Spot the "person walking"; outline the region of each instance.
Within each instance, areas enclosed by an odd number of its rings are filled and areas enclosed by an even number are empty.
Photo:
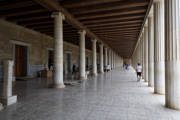
[[[139,62],[136,69],[137,75],[137,81],[140,81],[142,73],[142,67],[140,63]]]

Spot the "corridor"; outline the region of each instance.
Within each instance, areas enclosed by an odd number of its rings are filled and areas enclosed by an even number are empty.
[[[164,95],[159,95],[153,94],[153,89],[146,86],[148,85],[142,81],[137,83],[135,73],[131,68],[127,71],[120,69],[116,69],[111,72],[103,74],[100,74],[96,77],[90,77],[84,82],[80,84],[73,86],[68,86],[63,89],[48,89],[44,80],[28,80],[27,83],[24,81],[20,81],[16,82],[16,93],[19,97],[18,103],[10,106],[0,112],[0,120],[180,120],[180,112],[178,111],[172,110],[164,107]]]

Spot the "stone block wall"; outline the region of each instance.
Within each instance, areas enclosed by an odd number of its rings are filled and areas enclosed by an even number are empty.
[[[35,76],[37,75],[37,71],[43,70],[46,63],[47,65],[48,57],[48,49],[53,49],[53,38],[51,37],[40,33],[23,27],[6,21],[2,19],[0,19],[0,79],[2,79],[2,74],[3,70],[2,65],[2,61],[6,59],[12,59],[13,61],[13,47],[14,43],[19,43],[24,44],[28,46],[28,55],[29,53],[28,62],[28,75],[36,77]],[[79,64],[79,46],[74,45],[70,43],[64,42],[64,69],[66,66],[66,56],[65,58],[66,52],[70,52],[71,54],[71,63],[74,64]],[[88,56],[89,64],[90,65],[92,65],[92,54],[91,50],[86,50],[86,56]]]

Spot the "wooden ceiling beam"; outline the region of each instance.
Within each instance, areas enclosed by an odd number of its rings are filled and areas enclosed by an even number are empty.
[[[147,6],[148,4],[149,3],[145,0],[139,0],[139,3],[138,0],[134,1],[135,0],[124,0],[126,1],[121,2],[123,1],[119,2],[118,0],[118,2],[114,2],[103,4],[96,5],[90,6],[86,6],[75,8],[73,10],[73,8],[69,10],[75,15],[82,14],[86,14],[98,12],[110,11],[115,10],[127,9],[137,7]]]
[[[119,29],[126,29],[124,28],[128,29],[137,28],[141,27],[141,24],[124,24],[126,25],[116,26],[110,26],[96,27],[91,27],[90,29],[93,31],[98,31],[108,29],[116,29],[114,30]]]
[[[59,11],[63,13],[65,17],[67,22],[71,24],[76,28],[81,30],[85,30],[88,36],[98,40],[100,42],[101,42],[105,43],[102,41],[92,32],[85,26],[76,19],[74,18],[72,14],[68,12],[65,8],[62,8],[64,7],[60,5],[57,1],[53,0],[33,0],[42,6],[48,9],[48,10],[55,11]],[[104,45],[108,46],[107,44]]]
[[[123,0],[89,0],[91,1],[87,0],[77,0],[79,1],[75,0],[66,0],[61,3],[64,7],[69,8],[78,7],[87,6],[100,4],[105,3],[114,2],[121,1]]]
[[[106,17],[110,17],[123,15],[134,14],[142,14],[146,12],[146,9],[143,7],[144,8],[140,7],[142,8],[137,8],[125,10],[117,11],[119,10],[107,12],[102,13],[98,13],[86,14],[81,14],[83,15],[80,14],[75,17],[79,20],[92,19]]]
[[[131,32],[135,32],[136,30],[136,32],[140,31],[140,28],[138,27],[134,27],[136,28],[125,28],[115,29],[111,29],[99,30],[100,31],[96,30],[98,31],[92,31],[97,34],[99,33],[112,32],[127,32],[125,31]]]
[[[18,1],[20,2],[11,3],[4,5],[1,6],[0,4],[0,11],[12,9],[23,7],[27,7],[32,6],[37,4],[32,1]],[[11,1],[10,0],[10,2],[11,2]]]
[[[48,15],[44,16],[39,16],[31,17],[21,18],[23,17],[19,18],[15,19],[16,18],[12,18],[13,21],[20,22],[26,22],[38,20],[41,20],[49,18],[49,19],[52,18]]]
[[[98,24],[86,25],[88,27],[98,27],[103,26],[101,27],[110,25],[111,27],[111,25],[120,26],[126,24],[138,24],[143,22],[143,20],[134,20],[132,21],[122,21],[124,22],[118,21],[120,22],[116,21],[118,22],[109,23],[105,23],[99,24],[101,23]]]
[[[144,17],[144,15],[143,14],[139,15],[135,14],[134,16],[130,16],[120,17],[114,17],[116,18],[111,17],[108,19],[101,19],[95,20],[91,20],[87,21],[89,20],[85,21],[80,21],[84,24],[88,24],[89,23],[94,24],[92,23],[96,24],[104,22],[109,22],[118,21],[125,20],[138,19],[143,19]]]
[[[4,13],[0,13],[0,17],[12,17],[17,16],[30,14],[35,13],[47,12],[47,10],[43,9],[34,9],[36,10],[32,10],[24,11],[23,10],[16,12],[6,13],[2,12]]]

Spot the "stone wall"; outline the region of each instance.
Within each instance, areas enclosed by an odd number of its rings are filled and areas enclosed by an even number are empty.
[[[23,27],[6,21],[2,19],[0,19],[0,79],[2,79],[2,74],[3,70],[2,65],[2,61],[6,59],[13,59],[13,47],[14,43],[19,44],[23,44],[28,46],[28,55],[29,53],[28,62],[28,75],[32,76],[36,76],[37,75],[37,71],[43,70],[46,63],[47,65],[48,57],[48,49],[53,49],[53,38],[51,37],[40,33]],[[71,53],[71,63],[74,64],[79,64],[79,46],[74,45],[70,43],[64,42],[64,57],[65,55],[67,51],[68,52]],[[88,57],[89,61],[89,65],[93,64],[92,63],[92,54],[90,50],[86,50],[86,54]],[[66,67],[66,58],[65,56],[64,58],[64,67]]]

